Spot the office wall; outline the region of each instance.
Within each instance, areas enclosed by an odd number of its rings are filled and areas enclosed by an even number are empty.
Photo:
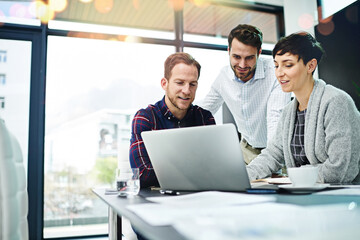
[[[326,52],[326,56],[320,64],[319,69],[319,77],[328,83],[344,90],[353,98],[359,110],[360,110],[360,26],[359,22],[360,6],[360,2],[358,1],[332,16],[332,20],[334,29],[332,33],[328,35],[323,35],[317,26],[315,29],[316,38],[321,42]]]

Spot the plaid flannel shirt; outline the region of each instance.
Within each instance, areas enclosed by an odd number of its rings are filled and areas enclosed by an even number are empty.
[[[141,136],[141,132],[155,130],[197,126],[208,125],[215,125],[215,120],[210,112],[195,105],[191,105],[185,117],[181,120],[177,119],[170,111],[165,102],[165,97],[162,100],[153,105],[149,105],[146,109],[140,109],[135,115],[132,122],[132,129],[129,154],[131,167],[140,168],[140,182],[141,188],[152,186],[159,186],[159,184]]]

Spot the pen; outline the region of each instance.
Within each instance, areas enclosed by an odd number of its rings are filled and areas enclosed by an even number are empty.
[[[166,195],[179,195],[180,193],[175,191],[169,190],[160,190],[160,193]]]

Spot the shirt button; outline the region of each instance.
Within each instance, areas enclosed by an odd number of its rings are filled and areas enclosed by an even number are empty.
[[[171,118],[172,117],[168,117],[169,121]]]

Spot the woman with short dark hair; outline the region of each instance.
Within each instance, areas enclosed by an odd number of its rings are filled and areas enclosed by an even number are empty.
[[[285,162],[286,167],[297,167],[308,164],[319,166],[319,181],[330,183],[347,183],[360,181],[359,167],[360,155],[360,114],[350,96],[345,92],[318,79],[314,79],[313,74],[323,55],[324,51],[319,43],[308,32],[299,32],[280,39],[274,48],[273,55],[275,66],[275,74],[284,92],[293,92],[295,96],[294,100],[285,107],[278,125],[276,135],[258,157],[251,162],[247,167],[250,179],[252,180],[269,176],[280,169]]]

